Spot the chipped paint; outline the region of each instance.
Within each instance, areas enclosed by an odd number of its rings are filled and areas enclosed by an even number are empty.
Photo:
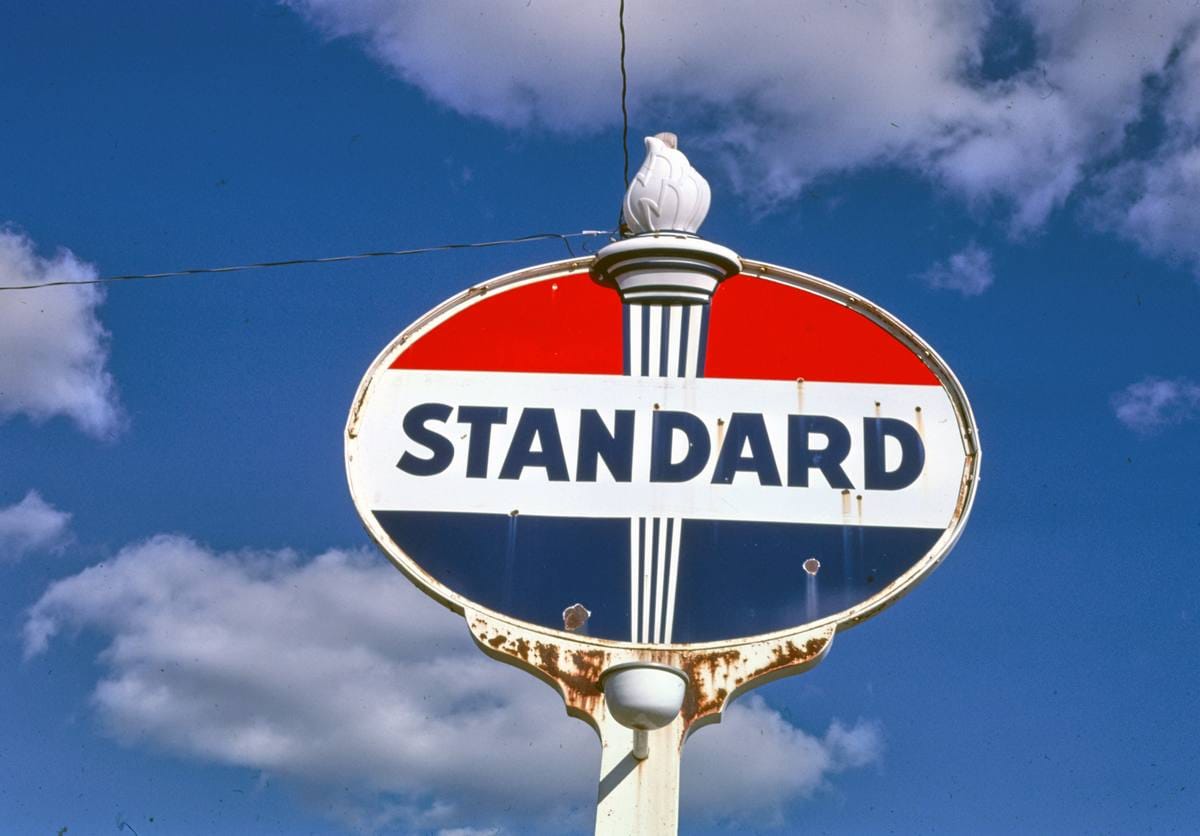
[[[733,647],[716,649],[677,645],[653,645],[635,648],[580,636],[577,640],[566,640],[474,610],[468,616],[476,642],[489,655],[529,671],[559,690],[569,714],[586,720],[599,731],[603,698],[600,683],[602,672],[615,665],[635,661],[668,665],[684,672],[688,680],[682,712],[685,733],[719,719],[722,711],[736,695],[767,680],[803,671],[818,661],[825,654],[833,635],[833,628],[799,633],[767,641],[749,642]]]

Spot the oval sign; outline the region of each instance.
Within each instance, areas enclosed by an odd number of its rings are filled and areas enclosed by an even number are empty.
[[[545,265],[502,277],[453,297],[404,331],[378,356],[361,383],[346,429],[346,469],[355,504],[374,540],[420,588],[457,612],[472,606],[517,623],[624,643],[718,645],[830,622],[853,624],[882,609],[930,571],[953,545],[966,519],[977,482],[979,456],[973,417],[960,384],[934,351],[892,316],[834,284],[778,267],[744,260],[744,273],[721,283],[710,304],[626,304],[577,261]]]

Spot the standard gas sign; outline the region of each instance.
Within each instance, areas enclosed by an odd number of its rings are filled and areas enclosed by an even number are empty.
[[[709,303],[630,301],[576,263],[549,265],[504,277],[453,298],[402,333],[376,360],[360,387],[346,432],[347,468],[353,498],[371,534],[389,556],[425,590],[458,611],[469,605],[542,628],[583,632],[594,638],[643,644],[719,643],[824,621],[855,622],[877,611],[932,569],[954,542],[970,505],[979,462],[971,413],[955,377],[927,345],[891,316],[846,291],[813,277],[753,262],[719,285]]]

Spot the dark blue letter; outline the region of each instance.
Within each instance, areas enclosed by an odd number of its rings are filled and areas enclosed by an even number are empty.
[[[854,487],[841,465],[850,452],[851,438],[848,429],[839,421],[829,416],[809,415],[790,415],[788,419],[788,485],[792,487],[809,487],[809,469],[818,468],[831,487],[841,489],[850,489]],[[814,433],[826,436],[826,443],[823,448],[814,450],[809,447],[809,436]]]
[[[737,472],[752,472],[757,474],[760,485],[777,486],[782,484],[762,414],[734,412],[731,416],[726,436],[719,452],[712,480],[713,484],[731,484]],[[742,451],[748,442],[749,455],[742,455]]]
[[[581,410],[580,420],[576,478],[577,482],[596,482],[598,461],[601,457],[617,482],[630,482],[632,478],[632,465],[634,438],[634,410],[616,410],[614,428],[611,434],[596,409]]]
[[[568,481],[568,476],[563,449],[554,410],[549,408],[526,408],[517,423],[510,446],[499,475],[500,479],[519,479],[525,467],[545,467],[549,481]],[[532,450],[536,439],[539,445],[539,451]]]
[[[864,455],[865,487],[869,490],[897,490],[905,488],[916,480],[923,470],[925,455],[922,439],[913,426],[901,420],[889,418],[864,418]],[[901,461],[893,471],[887,471],[885,460],[885,440],[887,436],[895,438],[901,445]]]
[[[402,424],[404,431],[411,440],[427,448],[431,455],[427,458],[419,458],[406,450],[397,464],[398,468],[412,475],[419,476],[435,475],[444,471],[452,462],[454,451],[452,441],[424,425],[429,421],[447,422],[452,410],[449,405],[434,403],[426,403],[411,408],[405,416]]]
[[[502,407],[460,406],[458,410],[458,422],[470,425],[466,476],[472,478],[486,478],[487,474],[492,425],[506,423],[507,409]]]
[[[655,482],[682,482],[690,480],[699,474],[707,463],[711,450],[711,444],[708,431],[701,419],[690,413],[664,410],[654,412],[652,424],[650,481]],[[680,462],[670,461],[675,430],[682,431],[688,440],[688,451]]]

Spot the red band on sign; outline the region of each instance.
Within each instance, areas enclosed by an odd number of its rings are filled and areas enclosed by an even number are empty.
[[[897,384],[940,385],[935,375],[911,350],[877,324],[844,305],[785,284],[743,275],[721,283],[712,302],[703,376],[720,378]],[[390,368],[568,374],[621,374],[623,370],[622,304],[616,291],[596,284],[586,272],[490,293],[424,333],[397,357]]]
[[[912,351],[880,326],[844,305],[781,283],[742,275],[721,283],[713,297],[704,377],[893,384],[939,385],[937,377]]]
[[[392,369],[414,369],[576,374],[622,374],[622,304],[616,291],[597,285],[586,272],[495,292],[486,296],[425,333],[393,361]]]

